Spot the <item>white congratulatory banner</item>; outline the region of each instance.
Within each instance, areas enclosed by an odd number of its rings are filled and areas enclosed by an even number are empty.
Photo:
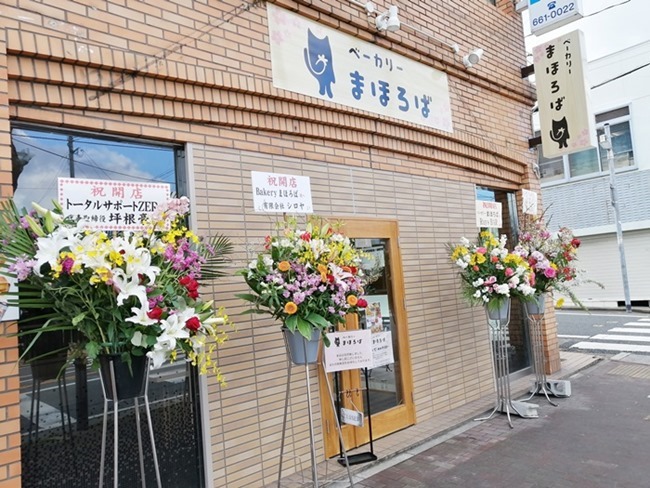
[[[522,198],[523,202],[522,205],[524,214],[537,215],[538,211],[538,194],[535,192],[526,189],[522,189]]]
[[[478,228],[490,228],[488,229],[500,228],[503,226],[502,221],[502,207],[501,203],[488,201],[476,200],[476,224]]]
[[[373,364],[372,349],[371,331],[367,329],[359,330],[328,333],[327,336],[330,342],[330,346],[323,348],[325,363],[325,371],[329,373],[354,369],[365,368],[372,368]]]
[[[309,96],[453,133],[451,107],[447,75],[443,72],[409,59],[392,51],[377,46],[278,7],[271,3],[267,3],[273,82],[275,87],[303,94]]]
[[[552,158],[596,147],[595,119],[589,103],[589,91],[585,78],[585,70],[586,64],[583,33],[577,30],[539,45],[533,48],[535,78],[538,98],[541,135],[544,157]]]
[[[540,35],[547,32],[583,17],[582,0],[529,0],[529,12],[531,32],[536,35]]]
[[[100,230],[120,230],[135,231],[143,229],[142,220],[153,212],[159,203],[165,202],[170,196],[170,184],[71,178],[58,178],[58,200],[63,209],[65,215],[81,219],[87,224],[88,228]]]
[[[310,177],[251,171],[254,208],[255,212],[268,213],[313,213],[313,209],[310,182]]]

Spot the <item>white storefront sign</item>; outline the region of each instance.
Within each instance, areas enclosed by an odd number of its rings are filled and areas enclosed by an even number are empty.
[[[267,5],[273,81],[275,87],[295,92],[336,103],[449,132],[453,131],[448,81],[446,73],[417,62],[391,51],[311,20],[269,3]]]
[[[534,64],[539,110],[541,136],[544,156],[548,158],[552,158],[596,147],[596,134],[594,118],[589,101],[589,91],[585,78],[585,68],[586,64],[583,33],[578,30],[533,47]]]
[[[323,348],[325,363],[325,370],[327,373],[362,368],[372,368],[373,364],[371,341],[371,331],[366,329],[353,331],[328,333],[327,336],[330,342],[330,346]]]
[[[476,200],[476,224],[478,228],[486,228],[493,229],[502,227],[502,208],[501,203],[488,201]]]
[[[165,202],[170,196],[170,184],[71,178],[58,178],[58,201],[63,209],[64,215],[78,218],[84,221],[89,229],[124,231],[136,231],[144,229],[142,223],[143,219],[151,214],[159,204]]]
[[[524,214],[537,215],[538,211],[538,194],[535,192],[526,189],[522,189],[522,197],[523,201],[522,205]]]
[[[582,0],[529,0],[529,12],[531,32],[536,35],[540,35],[554,29],[583,17]]]
[[[265,213],[313,213],[310,181],[309,177],[303,176],[258,172],[252,171],[251,176],[255,211]]]

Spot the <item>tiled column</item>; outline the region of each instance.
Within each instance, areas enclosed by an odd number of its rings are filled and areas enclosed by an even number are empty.
[[[16,332],[16,322],[2,322],[0,326],[0,488],[21,487],[20,438],[19,372],[17,367],[18,351],[17,337],[8,337],[8,334]],[[0,199],[5,199],[13,195],[12,181],[8,85],[8,78],[5,29],[0,29]]]

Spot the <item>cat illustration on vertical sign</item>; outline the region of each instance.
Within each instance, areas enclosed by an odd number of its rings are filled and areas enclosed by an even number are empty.
[[[335,79],[331,48],[328,36],[321,39],[315,36],[309,28],[308,30],[308,39],[307,46],[304,50],[304,55],[305,63],[309,71],[319,83],[319,91],[320,95],[326,95],[330,98],[333,98],[332,87],[331,85],[335,83]]]
[[[553,140],[559,144],[559,148],[568,148],[567,140],[571,137],[568,130],[568,125],[566,117],[564,117],[558,121],[559,120],[552,119],[552,127],[550,132],[550,136]]]

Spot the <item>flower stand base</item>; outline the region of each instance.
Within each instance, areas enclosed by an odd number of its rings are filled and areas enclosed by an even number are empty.
[[[303,362],[305,369],[305,373],[307,392],[307,403],[310,441],[311,459],[312,483],[312,488],[318,488],[319,484],[317,469],[315,440],[314,435],[312,406],[310,382],[309,362]],[[284,452],[289,404],[291,399],[290,394],[292,367],[297,364],[290,355],[289,350],[287,350],[287,378],[281,441],[279,462],[277,487],[281,488],[281,482]],[[337,416],[334,415],[336,426],[347,471],[351,488],[355,487],[350,468],[351,463],[348,460],[347,454],[345,450],[341,427]],[[336,412],[336,408],[332,394],[332,390],[329,382],[327,372],[325,376],[332,409]],[[323,371],[326,366],[322,363]]]
[[[144,399],[145,409],[150,439],[157,484],[157,488],[162,488],[159,466],[157,457],[148,397],[148,384],[149,362],[148,357],[134,358],[131,370],[115,355],[108,355],[100,358],[100,377],[104,399],[103,424],[101,450],[99,488],[104,488],[104,476],[108,411],[109,400],[113,402],[114,417],[113,426],[113,482],[114,488],[118,488],[119,482],[118,450],[119,446],[118,437],[119,401],[133,399],[134,403],[140,467],[140,473],[142,488],[153,485],[147,485],[145,477],[143,447],[142,440],[139,398]]]
[[[493,361],[494,373],[496,385],[496,403],[494,409],[486,416],[474,420],[481,421],[491,419],[497,412],[506,413],[509,425],[512,429],[511,413],[516,414],[523,418],[538,418],[537,409],[539,405],[522,402],[514,402],[511,398],[509,363],[508,355],[510,347],[508,326],[509,320],[509,308],[510,304],[508,299],[507,311],[503,309],[495,314],[488,310],[488,327]]]
[[[546,368],[542,324],[544,318],[545,302],[545,295],[542,294],[535,297],[534,302],[526,302],[525,305],[529,326],[531,344],[531,348],[533,359],[533,367],[535,374],[535,381],[532,387],[529,391],[531,395],[525,400],[530,400],[536,395],[544,395],[549,403],[554,406],[558,405],[550,399],[549,394],[558,397],[567,397],[571,395],[571,389],[570,382],[559,380],[548,380],[546,376]]]

